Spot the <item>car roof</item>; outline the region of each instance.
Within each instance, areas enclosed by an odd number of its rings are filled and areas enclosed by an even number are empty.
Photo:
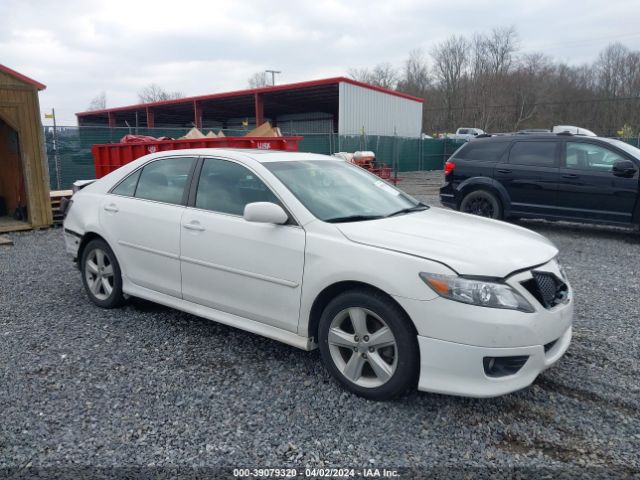
[[[196,149],[183,149],[157,152],[153,156],[157,158],[178,153],[181,155],[200,156],[217,156],[240,160],[249,159],[262,163],[289,161],[345,161],[339,158],[326,155],[302,152],[292,152],[277,150],[245,149],[211,148],[198,148]]]
[[[514,141],[541,140],[546,140],[555,139],[559,140],[564,139],[571,139],[571,141],[580,140],[584,140],[591,141],[595,140],[602,141],[604,138],[584,135],[562,134],[547,132],[549,133],[537,132],[535,133],[510,133],[500,134],[493,136],[485,136],[478,138],[474,138],[469,141],[469,143],[503,141],[501,142]]]

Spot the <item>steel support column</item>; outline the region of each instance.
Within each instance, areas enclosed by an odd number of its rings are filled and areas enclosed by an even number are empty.
[[[261,125],[264,121],[264,112],[263,93],[254,93],[255,105],[255,111],[256,127]]]
[[[146,110],[147,128],[155,128],[154,113],[152,109],[147,107]]]
[[[193,102],[194,114],[194,123],[196,128],[201,129],[202,127],[202,106],[199,101],[195,101]]]

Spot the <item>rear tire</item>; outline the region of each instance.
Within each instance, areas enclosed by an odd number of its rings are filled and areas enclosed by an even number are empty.
[[[502,219],[503,213],[501,203],[497,196],[488,190],[480,189],[469,192],[464,196],[459,207],[461,212],[468,213],[488,218],[497,219]]]
[[[345,292],[336,297],[327,305],[322,314],[319,326],[319,346],[322,360],[326,368],[339,383],[348,390],[360,396],[374,400],[387,400],[395,397],[416,386],[419,372],[419,350],[416,333],[406,313],[396,304],[379,292],[363,289]]]
[[[81,266],[82,278],[85,289],[91,301],[98,306],[107,309],[116,308],[122,306],[125,301],[122,291],[122,282],[121,271],[115,255],[107,243],[101,239],[94,239],[87,244],[83,251],[80,266]]]

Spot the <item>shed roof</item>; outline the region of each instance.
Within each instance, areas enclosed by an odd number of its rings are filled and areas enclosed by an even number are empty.
[[[47,86],[22,74],[0,63],[0,72],[6,73],[8,75],[14,78],[34,87],[39,90],[44,90]]]
[[[213,94],[203,95],[143,104],[136,104],[99,110],[87,111],[75,113],[79,117],[122,111],[129,111],[153,107],[173,105],[188,104],[192,105],[194,101],[216,100],[236,97],[249,96],[257,93],[286,92],[299,89],[307,89],[315,87],[320,87],[342,83],[347,83],[372,90],[422,103],[424,99],[399,92],[379,87],[344,77],[333,77],[331,78],[278,85]]]

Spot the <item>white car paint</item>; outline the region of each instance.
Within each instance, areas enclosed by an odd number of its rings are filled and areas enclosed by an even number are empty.
[[[566,125],[558,125],[552,127],[552,133],[563,133],[565,132],[577,135],[591,136],[596,137],[597,135],[593,132],[587,129],[581,127]]]
[[[557,249],[544,237],[522,228],[492,220],[436,208],[392,218],[350,223],[327,223],[319,220],[263,165],[268,162],[318,160],[337,163],[338,159],[314,154],[211,149],[181,150],[180,155],[211,157],[236,162],[248,168],[268,186],[296,220],[295,226],[247,222],[244,217],[116,195],[109,192],[119,181],[144,164],[179,152],[161,152],[140,158],[77,192],[64,223],[67,251],[76,258],[80,239],[88,233],[98,234],[110,244],[121,266],[124,292],[309,350],[316,347],[310,325],[313,303],[324,289],[339,282],[352,281],[369,284],[387,293],[406,311],[417,330],[421,359],[419,390],[480,397],[503,394],[529,385],[539,373],[559,359],[569,346],[574,298],[570,289],[568,302],[549,309],[543,308],[519,282],[531,278],[531,268],[562,275],[556,262]],[[533,313],[464,304],[440,297],[419,278],[419,272],[448,275],[478,275],[502,278],[536,307]],[[483,372],[482,357],[497,355],[531,355],[530,361],[515,375],[491,379]],[[554,347],[545,354],[543,345],[556,340]]]
[[[457,129],[455,134],[447,134],[447,138],[452,139],[456,139],[469,140],[478,136],[485,133],[482,129],[469,127],[462,127]]]

